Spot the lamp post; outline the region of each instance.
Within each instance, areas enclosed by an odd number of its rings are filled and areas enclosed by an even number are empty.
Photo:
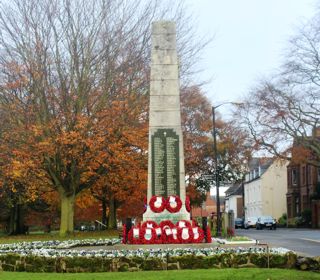
[[[212,106],[212,114],[213,128],[212,135],[213,133],[214,149],[214,159],[215,175],[216,195],[217,216],[217,236],[221,236],[221,230],[220,201],[220,196],[219,191],[220,183],[219,176],[220,176],[219,172],[218,163],[217,144],[216,133],[217,135],[215,116],[215,110],[219,107],[226,104],[240,105],[244,103],[229,102],[225,102],[216,106]]]

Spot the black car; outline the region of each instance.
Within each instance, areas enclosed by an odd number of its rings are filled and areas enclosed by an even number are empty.
[[[244,219],[242,218],[236,218],[235,221],[235,226],[236,230],[238,228],[244,228]]]
[[[259,230],[260,230],[264,228],[269,228],[271,231],[272,229],[276,230],[276,223],[275,219],[274,219],[270,216],[260,216],[257,221],[256,225],[256,229]]]

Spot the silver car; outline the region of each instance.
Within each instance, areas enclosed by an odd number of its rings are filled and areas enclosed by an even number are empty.
[[[246,229],[251,228],[255,228],[256,226],[256,222],[257,224],[258,217],[252,216],[250,217],[246,217],[244,223],[244,228]]]

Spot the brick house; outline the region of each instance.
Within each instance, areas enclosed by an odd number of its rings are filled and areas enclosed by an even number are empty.
[[[287,196],[287,208],[288,220],[291,221],[296,217],[300,216],[305,211],[310,209],[312,218],[311,225],[314,228],[320,228],[320,168],[310,164],[306,162],[306,160],[302,158],[298,155],[299,151],[298,149],[293,149],[292,155],[292,159],[290,163],[287,168],[287,181],[288,181],[286,198]],[[313,133],[316,133],[316,137],[320,137],[320,132],[319,128]],[[296,146],[295,142],[293,145]]]
[[[206,199],[202,206],[203,207],[192,207],[191,210],[191,216],[192,218],[201,217],[208,217],[212,216],[212,214],[216,215],[217,210],[215,197],[211,195],[210,196],[210,192],[207,192],[206,197]],[[221,213],[224,212],[224,197],[222,196],[220,196],[220,211]]]

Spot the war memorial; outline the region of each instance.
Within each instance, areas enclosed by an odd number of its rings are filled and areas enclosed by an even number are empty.
[[[150,81],[149,135],[148,174],[148,187],[146,209],[143,215],[143,223],[130,229],[126,228],[126,243],[136,244],[187,243],[199,243],[212,238],[205,238],[209,233],[206,228],[202,229],[195,222],[190,220],[190,203],[186,195],[184,161],[183,140],[181,122],[179,80],[179,67],[176,43],[176,30],[174,22],[166,21],[153,22],[152,30],[151,68]]]

